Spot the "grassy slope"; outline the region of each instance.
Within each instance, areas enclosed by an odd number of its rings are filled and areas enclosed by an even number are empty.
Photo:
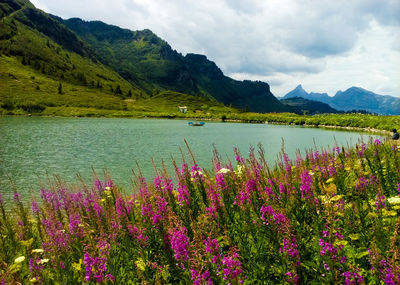
[[[178,106],[185,105],[189,108],[188,116],[193,115],[203,116],[210,112],[214,114],[223,112],[227,113],[238,112],[234,109],[226,107],[222,104],[208,99],[169,91],[163,92],[150,98],[140,98],[134,97],[125,99],[103,89],[93,88],[88,86],[78,85],[52,78],[30,66],[21,64],[17,57],[0,56],[0,79],[2,83],[0,94],[0,114],[24,114],[31,113],[45,115],[78,116],[118,116],[131,117],[154,116],[164,117],[179,116]],[[21,107],[30,105],[47,107],[39,113],[34,110],[25,110]],[[62,84],[62,94],[58,94],[58,85]],[[5,105],[13,105],[8,107]]]

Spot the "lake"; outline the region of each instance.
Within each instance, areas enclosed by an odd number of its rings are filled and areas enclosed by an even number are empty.
[[[223,158],[234,159],[233,147],[237,147],[246,158],[250,147],[257,147],[257,143],[262,143],[265,149],[267,161],[274,163],[280,153],[283,139],[285,143],[285,150],[293,158],[297,149],[328,147],[331,148],[336,145],[353,145],[360,140],[368,141],[369,135],[353,132],[279,125],[208,122],[202,127],[189,127],[186,120],[95,118],[56,118],[34,117],[0,117],[0,191],[5,199],[9,199],[12,195],[9,179],[10,177],[24,199],[30,199],[29,193],[38,193],[47,176],[52,177],[56,174],[68,183],[78,181],[76,174],[80,173],[86,182],[92,183],[92,167],[102,179],[103,169],[107,170],[117,184],[123,186],[127,191],[131,191],[132,168],[137,170],[136,163],[139,165],[144,175],[148,178],[154,177],[152,158],[158,167],[163,159],[168,169],[172,170],[171,156],[180,163],[181,156],[179,148],[181,147],[188,158],[188,153],[183,139],[186,139],[198,162],[201,167],[210,168],[214,144]]]

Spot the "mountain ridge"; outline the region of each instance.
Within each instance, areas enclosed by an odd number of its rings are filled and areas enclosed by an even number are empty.
[[[203,55],[188,54],[184,56],[176,51],[167,43],[149,30],[133,31],[104,23],[100,21],[86,21],[76,18],[64,20],[60,17],[48,14],[36,8],[28,0],[8,0],[0,4],[0,51],[2,55],[17,58],[26,66],[34,67],[53,80],[93,88],[101,95],[105,92],[121,97],[150,98],[165,91],[170,91],[187,94],[220,102],[244,110],[259,112],[278,112],[287,111],[287,108],[276,99],[271,92],[268,83],[256,81],[238,81],[224,75],[216,64]]]
[[[400,98],[387,95],[380,95],[360,87],[356,87],[354,86],[349,88],[344,91],[337,91],[334,96],[330,97],[327,93],[309,93],[303,89],[302,85],[298,85],[296,88],[286,94],[282,99],[287,99],[295,97],[301,97],[305,99],[319,101],[328,104],[333,108],[340,111],[364,110],[364,111],[386,115],[400,115]]]

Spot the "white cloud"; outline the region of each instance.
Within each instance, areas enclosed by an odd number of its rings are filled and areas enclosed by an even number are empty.
[[[165,40],[176,50],[184,54],[191,52],[204,54],[218,65],[225,73],[236,78],[265,80],[270,83],[272,91],[281,96],[301,82],[309,91],[334,93],[337,89],[345,89],[354,85],[358,85],[371,91],[400,96],[399,76],[399,51],[400,43],[398,30],[400,25],[400,2],[396,0],[353,0],[318,0],[200,0],[196,1],[182,0],[95,0],[32,0],[34,4],[48,12],[65,18],[78,17],[88,20],[99,20],[134,30],[148,28]]]

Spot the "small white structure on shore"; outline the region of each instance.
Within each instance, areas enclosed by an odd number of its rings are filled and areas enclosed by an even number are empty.
[[[184,114],[185,113],[187,112],[187,107],[185,106],[179,106],[180,111]]]

